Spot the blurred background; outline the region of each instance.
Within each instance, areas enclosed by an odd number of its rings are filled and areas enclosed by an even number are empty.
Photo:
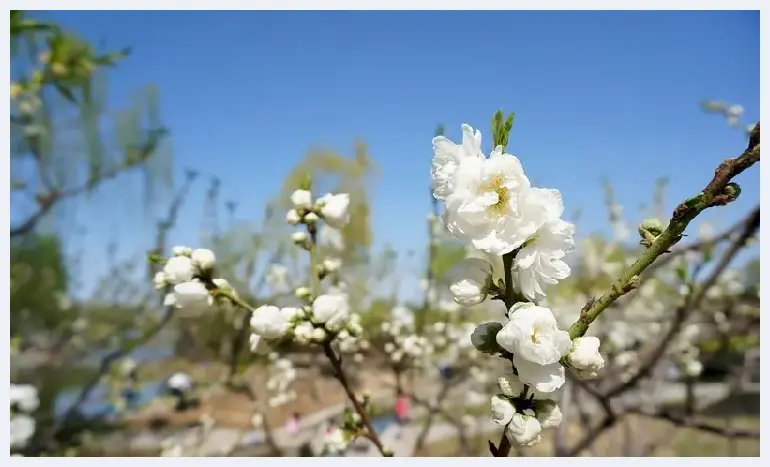
[[[495,301],[464,309],[453,302],[448,290],[454,265],[471,253],[444,232],[430,186],[431,138],[440,133],[459,142],[462,122],[482,130],[485,151],[490,151],[490,119],[498,107],[516,114],[508,150],[519,157],[532,183],[562,191],[568,219],[577,225],[577,248],[568,259],[574,274],[554,288],[547,303],[567,326],[591,297],[599,295],[642,250],[636,228],[644,218],[669,219],[672,209],[707,185],[720,161],[740,155],[759,116],[759,12],[33,12],[11,11],[10,221],[11,451],[26,456],[330,456],[319,439],[345,412],[346,398],[321,352],[290,344],[267,358],[249,352],[247,315],[220,305],[196,315],[178,314],[153,287],[148,253],[167,254],[176,245],[213,249],[220,271],[251,304],[290,303],[306,272],[285,221],[290,195],[310,173],[315,193],[350,192],[352,222],[342,230],[322,232],[323,249],[342,261],[341,276],[369,343],[344,360],[357,392],[370,391],[376,412],[374,427],[397,456],[487,456],[487,440],[500,437],[489,417],[489,401],[502,368],[479,357],[468,341],[474,323],[503,315]],[[605,376],[591,383],[569,380],[559,395],[565,422],[538,445],[516,451],[515,456],[755,456],[759,454],[759,170],[757,165],[736,179],[743,191],[736,202],[707,211],[694,222],[675,250],[658,260],[637,290],[606,311],[591,330],[604,341]],[[412,358],[397,350],[401,331],[430,338],[436,350],[428,358]],[[410,422],[398,426],[392,410],[399,391],[410,399]],[[333,455],[371,455],[366,441]]]

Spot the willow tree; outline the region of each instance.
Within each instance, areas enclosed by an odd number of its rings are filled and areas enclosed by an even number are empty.
[[[128,181],[135,177],[123,177],[128,172],[139,172],[143,178],[144,207],[148,208],[171,182],[171,155],[165,142],[166,130],[159,118],[156,91],[151,86],[135,94],[133,104],[128,108],[110,111],[106,107],[107,100],[106,71],[124,59],[130,52],[126,49],[101,53],[87,41],[53,23],[37,21],[21,11],[10,11],[11,73],[11,198],[12,202],[11,237],[23,235],[36,229],[42,220],[51,218],[57,207],[73,199],[91,195],[105,182],[117,178]],[[122,196],[124,200],[132,201],[131,197]]]

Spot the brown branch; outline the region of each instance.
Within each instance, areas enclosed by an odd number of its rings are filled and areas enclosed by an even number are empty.
[[[355,410],[361,418],[361,421],[366,429],[365,437],[371,441],[376,447],[382,456],[386,457],[390,457],[394,454],[385,448],[373,427],[367,413],[354,393],[346,376],[343,369],[339,358],[331,347],[331,343],[328,341],[323,344],[323,349],[326,356],[332,365],[336,377],[342,386],[348,398],[351,402]]]
[[[719,205],[724,205],[739,197],[740,189],[737,185],[731,183],[732,179],[760,160],[759,131],[758,123],[752,133],[752,137],[748,147],[739,157],[723,161],[716,169],[714,177],[699,194],[685,201],[675,208],[668,226],[652,242],[647,249],[630,267],[626,268],[619,279],[615,281],[607,292],[597,299],[590,301],[581,313],[579,319],[568,329],[571,338],[583,336],[592,322],[606,309],[621,296],[630,290],[633,283],[639,280],[639,276],[662,255],[682,239],[682,235],[689,224],[695,217],[708,208]]]
[[[647,411],[637,408],[628,408],[627,413],[642,415],[651,418],[659,419],[667,421],[679,427],[689,428],[712,433],[726,437],[755,439],[760,439],[760,433],[757,431],[715,426],[707,423],[700,422],[689,416],[682,416],[667,412],[655,412]]]
[[[625,382],[620,384],[606,392],[605,396],[609,398],[615,397],[636,385],[641,379],[645,377],[664,355],[669,345],[678,333],[681,326],[692,312],[698,308],[708,292],[716,283],[718,279],[736,256],[745,245],[747,240],[753,236],[760,227],[760,213],[757,207],[746,221],[740,236],[736,238],[699,289],[683,306],[677,308],[674,320],[668,331],[658,345],[653,349],[645,360],[645,364],[641,366],[640,370]]]

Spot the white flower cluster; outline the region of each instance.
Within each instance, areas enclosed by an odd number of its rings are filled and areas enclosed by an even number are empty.
[[[193,249],[181,246],[175,246],[172,251],[172,255],[165,263],[163,269],[156,274],[153,281],[156,289],[160,290],[172,286],[171,292],[166,295],[164,305],[195,312],[214,304],[215,296],[212,292],[216,289],[235,294],[227,280],[220,278],[212,278],[216,259],[214,253],[208,249]]]
[[[288,403],[296,398],[296,392],[291,387],[297,378],[297,372],[291,360],[284,358],[280,358],[277,353],[271,352],[268,356],[270,363],[268,366],[268,378],[266,384],[266,388],[270,395],[268,401],[268,405],[272,407],[277,407]]]
[[[403,307],[396,307],[391,313],[393,317],[391,321],[381,323],[381,330],[387,339],[384,345],[383,349],[389,356],[392,363],[401,369],[425,367],[429,362],[428,358],[434,353],[434,347],[426,337],[415,334],[411,311]]]
[[[11,411],[10,430],[10,447],[12,450],[21,449],[25,447],[30,439],[35,433],[36,425],[35,419],[31,415],[39,406],[38,390],[33,386],[25,384],[18,384],[10,383],[10,407]]]
[[[494,255],[501,255],[519,250],[512,268],[519,289],[529,300],[538,301],[545,297],[545,287],[569,276],[571,268],[562,260],[574,247],[574,226],[560,218],[564,209],[560,191],[531,186],[519,160],[499,146],[494,149],[488,159],[481,150],[481,133],[463,124],[463,141],[459,146],[441,135],[433,139],[434,154],[431,171],[435,197],[444,201],[446,206],[444,220],[447,231],[458,239],[471,243],[475,248]],[[471,282],[477,286],[484,285],[478,276]]]
[[[360,315],[351,312],[347,295],[341,283],[314,297],[314,290],[307,286],[298,287],[295,291],[295,296],[306,303],[300,307],[287,307],[281,308],[271,305],[263,305],[254,310],[250,322],[252,333],[250,338],[252,352],[262,353],[269,352],[273,343],[288,337],[301,344],[325,344],[339,337],[343,347],[349,350],[357,345],[353,342],[361,336],[363,330],[360,324]],[[338,229],[344,227],[349,220],[348,207],[350,197],[346,194],[327,194],[314,202],[309,190],[299,189],[290,196],[294,207],[287,213],[287,221],[292,225],[304,224],[309,232],[297,231],[292,235],[294,242],[305,249],[314,250],[316,245],[312,241],[318,231],[316,226],[322,218],[328,227]],[[328,258],[318,264],[313,272],[321,280],[340,268],[340,260],[332,258]],[[365,347],[368,345],[359,343],[358,347]]]
[[[462,363],[476,360],[480,355],[475,348],[470,337],[476,327],[475,323],[465,322],[456,323],[452,322],[436,322],[427,330],[426,335],[434,345],[434,353],[438,359],[444,366],[461,364]]]
[[[506,427],[507,437],[522,445],[537,443],[541,428],[558,425],[561,418],[558,406],[551,400],[535,403],[528,393],[548,394],[558,390],[565,382],[564,362],[575,368],[582,377],[592,378],[603,368],[604,361],[598,350],[599,342],[595,337],[584,337],[571,340],[569,333],[560,328],[551,310],[539,304],[545,300],[547,287],[567,278],[572,271],[563,259],[574,247],[574,225],[561,219],[564,209],[561,194],[556,190],[533,187],[517,158],[498,145],[487,158],[481,150],[481,134],[467,125],[462,125],[463,139],[459,146],[441,135],[433,139],[434,154],[431,172],[435,197],[445,202],[444,224],[449,233],[486,254],[511,258],[510,271],[504,271],[511,283],[493,283],[493,264],[485,258],[469,257],[461,262],[452,277],[450,289],[456,303],[465,306],[479,305],[489,297],[511,301],[511,289],[529,302],[519,301],[506,310],[507,323],[482,323],[472,332],[471,342],[480,352],[500,356],[511,361],[520,387],[515,389],[509,384],[492,402],[493,419]]]
[[[562,420],[562,413],[556,402],[538,391],[528,392],[526,386],[514,377],[502,377],[497,381],[501,392],[491,398],[491,414],[493,421],[504,427],[509,439],[523,446],[532,446],[540,441],[542,429],[559,427]]]

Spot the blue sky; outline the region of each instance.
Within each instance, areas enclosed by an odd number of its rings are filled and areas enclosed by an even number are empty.
[[[192,167],[223,180],[223,198],[240,201],[239,217],[259,219],[265,201],[274,196],[287,172],[314,146],[327,146],[350,154],[355,140],[365,141],[382,172],[372,191],[376,245],[391,244],[401,251],[424,248],[432,135],[437,123],[445,124],[449,137],[458,138],[463,121],[481,129],[489,147],[489,119],[498,107],[517,113],[509,149],[520,158],[533,183],[562,190],[568,213],[580,207],[579,233],[601,230],[606,224],[599,177],[609,177],[629,219],[638,221],[637,207],[650,199],[655,178],[669,176],[669,208],[704,187],[721,159],[739,154],[746,142],[740,131],[728,128],[723,117],[702,114],[698,102],[707,97],[744,105],[748,122],[759,118],[759,12],[503,12],[60,12],[44,14],[94,40],[104,39],[110,47],[131,46],[133,53],[110,77],[110,91],[116,105],[123,104],[132,90],[151,82],[160,88],[162,114],[171,131],[177,169]],[[98,207],[81,211],[80,222],[89,222],[91,252],[85,258],[89,277],[101,273],[103,245],[114,236],[125,253],[150,244],[149,226]],[[745,192],[734,206],[714,211],[711,217],[728,224],[759,201],[759,172],[755,169],[739,178]],[[194,244],[199,229],[203,186],[199,186],[173,235],[173,243]]]

